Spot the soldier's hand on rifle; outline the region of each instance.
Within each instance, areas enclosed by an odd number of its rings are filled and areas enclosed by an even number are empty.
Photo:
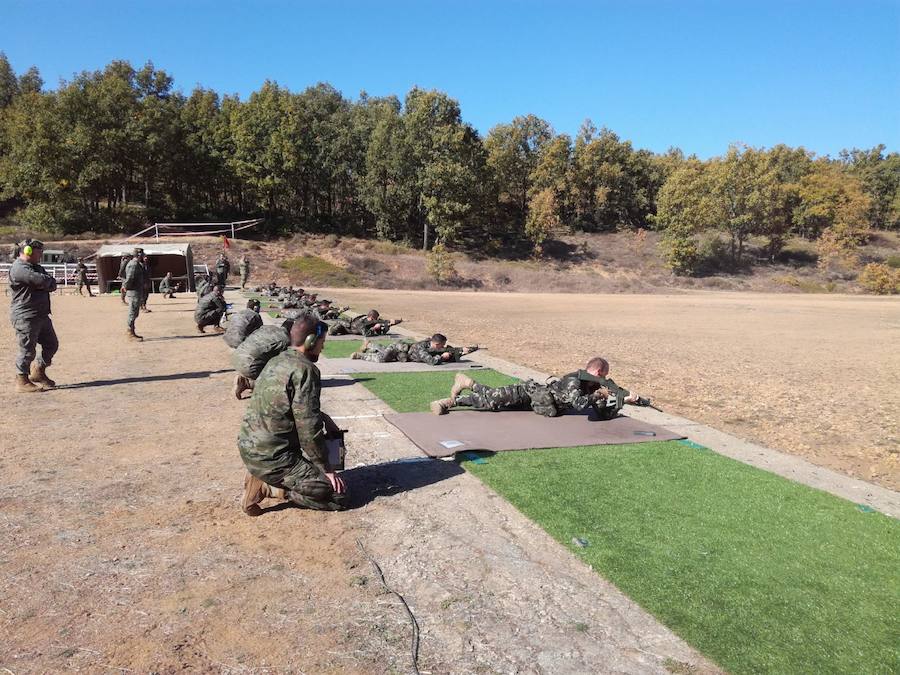
[[[610,396],[610,392],[608,388],[604,387],[600,387],[590,395],[596,400],[605,400]]]
[[[444,352],[441,356],[441,360],[446,361],[447,361],[451,360],[452,356],[453,355],[449,352]]]

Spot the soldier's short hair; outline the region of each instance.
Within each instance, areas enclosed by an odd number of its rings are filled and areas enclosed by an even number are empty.
[[[590,359],[585,366],[585,370],[589,371],[592,370],[596,370],[600,372],[607,371],[609,370],[609,364],[607,360],[601,357],[597,356]]]
[[[371,317],[377,319],[380,315],[380,314],[377,310],[373,309],[371,309],[367,314],[368,317]]]
[[[312,316],[308,314],[305,314],[294,321],[289,333],[291,334],[293,346],[298,346],[303,344],[308,336],[315,334],[319,336],[327,334],[328,325]],[[294,341],[294,335],[296,327],[296,344]]]
[[[436,333],[432,335],[431,340],[433,342],[441,344],[445,344],[447,342],[447,338],[444,334]]]

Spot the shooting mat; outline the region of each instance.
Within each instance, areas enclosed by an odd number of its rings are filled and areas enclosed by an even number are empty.
[[[458,370],[485,369],[481,364],[466,360],[434,366],[416,362],[399,362],[379,363],[347,358],[323,358],[317,364],[323,375],[336,374],[363,373],[425,372],[432,372],[444,370],[454,371]]]
[[[429,457],[445,457],[460,452],[478,450],[497,452],[511,450],[633,443],[682,439],[683,435],[625,416],[602,422],[583,414],[571,414],[549,419],[529,411],[480,412],[476,411],[453,411],[446,415],[437,416],[432,413],[403,413],[384,415],[386,419],[401,431]]]

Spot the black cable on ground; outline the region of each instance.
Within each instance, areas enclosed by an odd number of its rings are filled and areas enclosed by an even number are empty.
[[[419,625],[414,615],[404,597],[398,592],[387,585],[382,569],[374,558],[369,553],[358,538],[356,541],[359,548],[375,569],[384,588],[401,600],[411,622],[412,628],[411,657],[413,673],[419,675],[418,662],[419,640]]]

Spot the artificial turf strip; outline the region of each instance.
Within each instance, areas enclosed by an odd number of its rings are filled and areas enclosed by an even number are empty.
[[[730,459],[694,444],[673,441],[498,453],[481,463],[465,462],[465,467],[684,639],[731,672],[831,672],[900,673],[900,523],[879,513],[868,512],[849,502]],[[354,376],[397,411],[423,411],[430,400],[445,397],[454,373],[359,374]],[[486,384],[506,384],[512,379],[489,370],[471,374]],[[576,538],[588,543],[584,548],[572,542]]]
[[[437,372],[391,373],[358,373],[352,375],[377,396],[386,402],[397,412],[428,412],[430,401],[447,398],[457,372],[451,371],[439,371]],[[468,370],[464,372],[476,381],[489,386],[502,386],[516,382],[516,379],[489,369],[482,370]]]
[[[348,358],[353,353],[361,348],[362,344],[362,340],[330,340],[326,339],[322,354],[327,358]],[[374,343],[385,344],[393,340],[375,340]]]

